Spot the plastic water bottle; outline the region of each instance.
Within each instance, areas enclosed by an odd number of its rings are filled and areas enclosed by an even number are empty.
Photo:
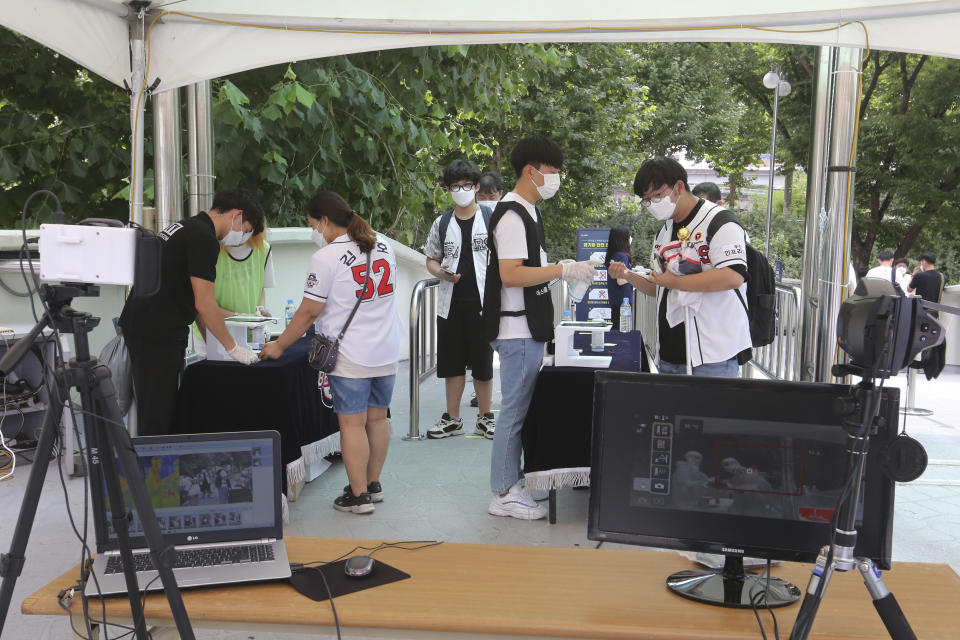
[[[563,311],[563,315],[562,322],[570,322],[571,320],[571,313],[570,309],[566,309]]]
[[[619,331],[625,333],[633,330],[632,309],[628,299],[624,298],[620,307]]]
[[[296,310],[296,308],[293,302],[293,299],[288,299],[287,303],[284,310],[285,326],[289,326],[292,320]]]

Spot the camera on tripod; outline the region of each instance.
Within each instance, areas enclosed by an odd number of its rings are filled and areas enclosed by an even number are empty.
[[[84,292],[75,295],[96,295],[97,291],[88,287],[75,287],[79,284],[99,285],[104,284],[133,286],[132,295],[149,296],[156,292],[160,284],[160,241],[154,233],[141,227],[126,226],[118,220],[99,218],[88,218],[76,225],[56,224],[43,224],[40,228],[40,279],[47,282],[60,282]]]
[[[59,363],[49,384],[51,400],[39,435],[37,449],[9,552],[0,556],[0,630],[2,634],[16,581],[25,563],[25,551],[65,403],[72,387],[80,391],[88,465],[99,465],[101,477],[112,505],[125,505],[120,477],[126,478],[126,488],[142,521],[152,561],[156,566],[181,637],[190,640],[194,637],[166,550],[129,436],[124,426],[109,368],[89,355],[88,333],[99,324],[100,319],[69,307],[73,298],[99,296],[99,284],[132,285],[131,295],[148,296],[159,290],[161,247],[158,236],[140,227],[126,228],[118,220],[88,219],[77,225],[50,224],[41,226],[40,249],[40,279],[61,282],[39,286],[45,312],[30,332],[9,349],[0,361],[0,378],[14,369],[46,327],[74,335],[75,357],[68,363]],[[130,516],[128,512],[113,519],[128,592],[136,639],[148,638],[129,539]]]
[[[929,304],[918,297],[905,297],[897,294],[890,281],[872,278],[863,278],[858,283],[853,296],[843,302],[837,319],[837,330],[840,347],[851,357],[851,363],[834,366],[834,375],[841,376],[852,374],[868,379],[876,378],[885,379],[895,375],[910,364],[921,352],[941,344],[944,339],[943,327],[928,311]]]

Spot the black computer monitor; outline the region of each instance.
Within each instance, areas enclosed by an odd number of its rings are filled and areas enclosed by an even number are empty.
[[[595,379],[589,539],[726,555],[725,569],[712,572],[683,571],[668,578],[668,587],[684,597],[727,606],[746,607],[768,584],[743,571],[744,556],[778,560],[814,562],[821,547],[829,541],[831,519],[847,474],[849,435],[837,410],[837,399],[848,396],[851,388],[840,385],[600,371]],[[899,389],[883,389],[878,432],[871,437],[858,507],[856,555],[870,557],[882,570],[890,567],[895,483],[882,472],[879,453],[897,433]],[[784,581],[772,580],[765,601],[771,607],[797,600],[800,590]]]

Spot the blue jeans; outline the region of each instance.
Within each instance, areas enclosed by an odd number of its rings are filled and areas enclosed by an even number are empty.
[[[498,495],[506,493],[523,475],[520,462],[522,453],[521,432],[533,393],[544,352],[544,344],[527,337],[501,340],[494,340],[491,344],[494,350],[499,354],[502,402],[492,446],[490,483],[492,492]]]
[[[719,377],[737,377],[739,372],[739,367],[736,357],[726,361],[711,363],[706,363],[692,367],[692,375]],[[686,364],[677,364],[663,361],[659,361],[658,366],[660,373],[675,374],[686,374]]]

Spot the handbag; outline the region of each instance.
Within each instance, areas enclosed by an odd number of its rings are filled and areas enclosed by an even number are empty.
[[[322,372],[329,373],[333,371],[336,365],[341,341],[360,305],[370,279],[371,255],[368,252],[366,275],[361,292],[345,324],[335,340],[321,334],[316,334],[311,343],[307,354],[308,362],[312,368]]]

